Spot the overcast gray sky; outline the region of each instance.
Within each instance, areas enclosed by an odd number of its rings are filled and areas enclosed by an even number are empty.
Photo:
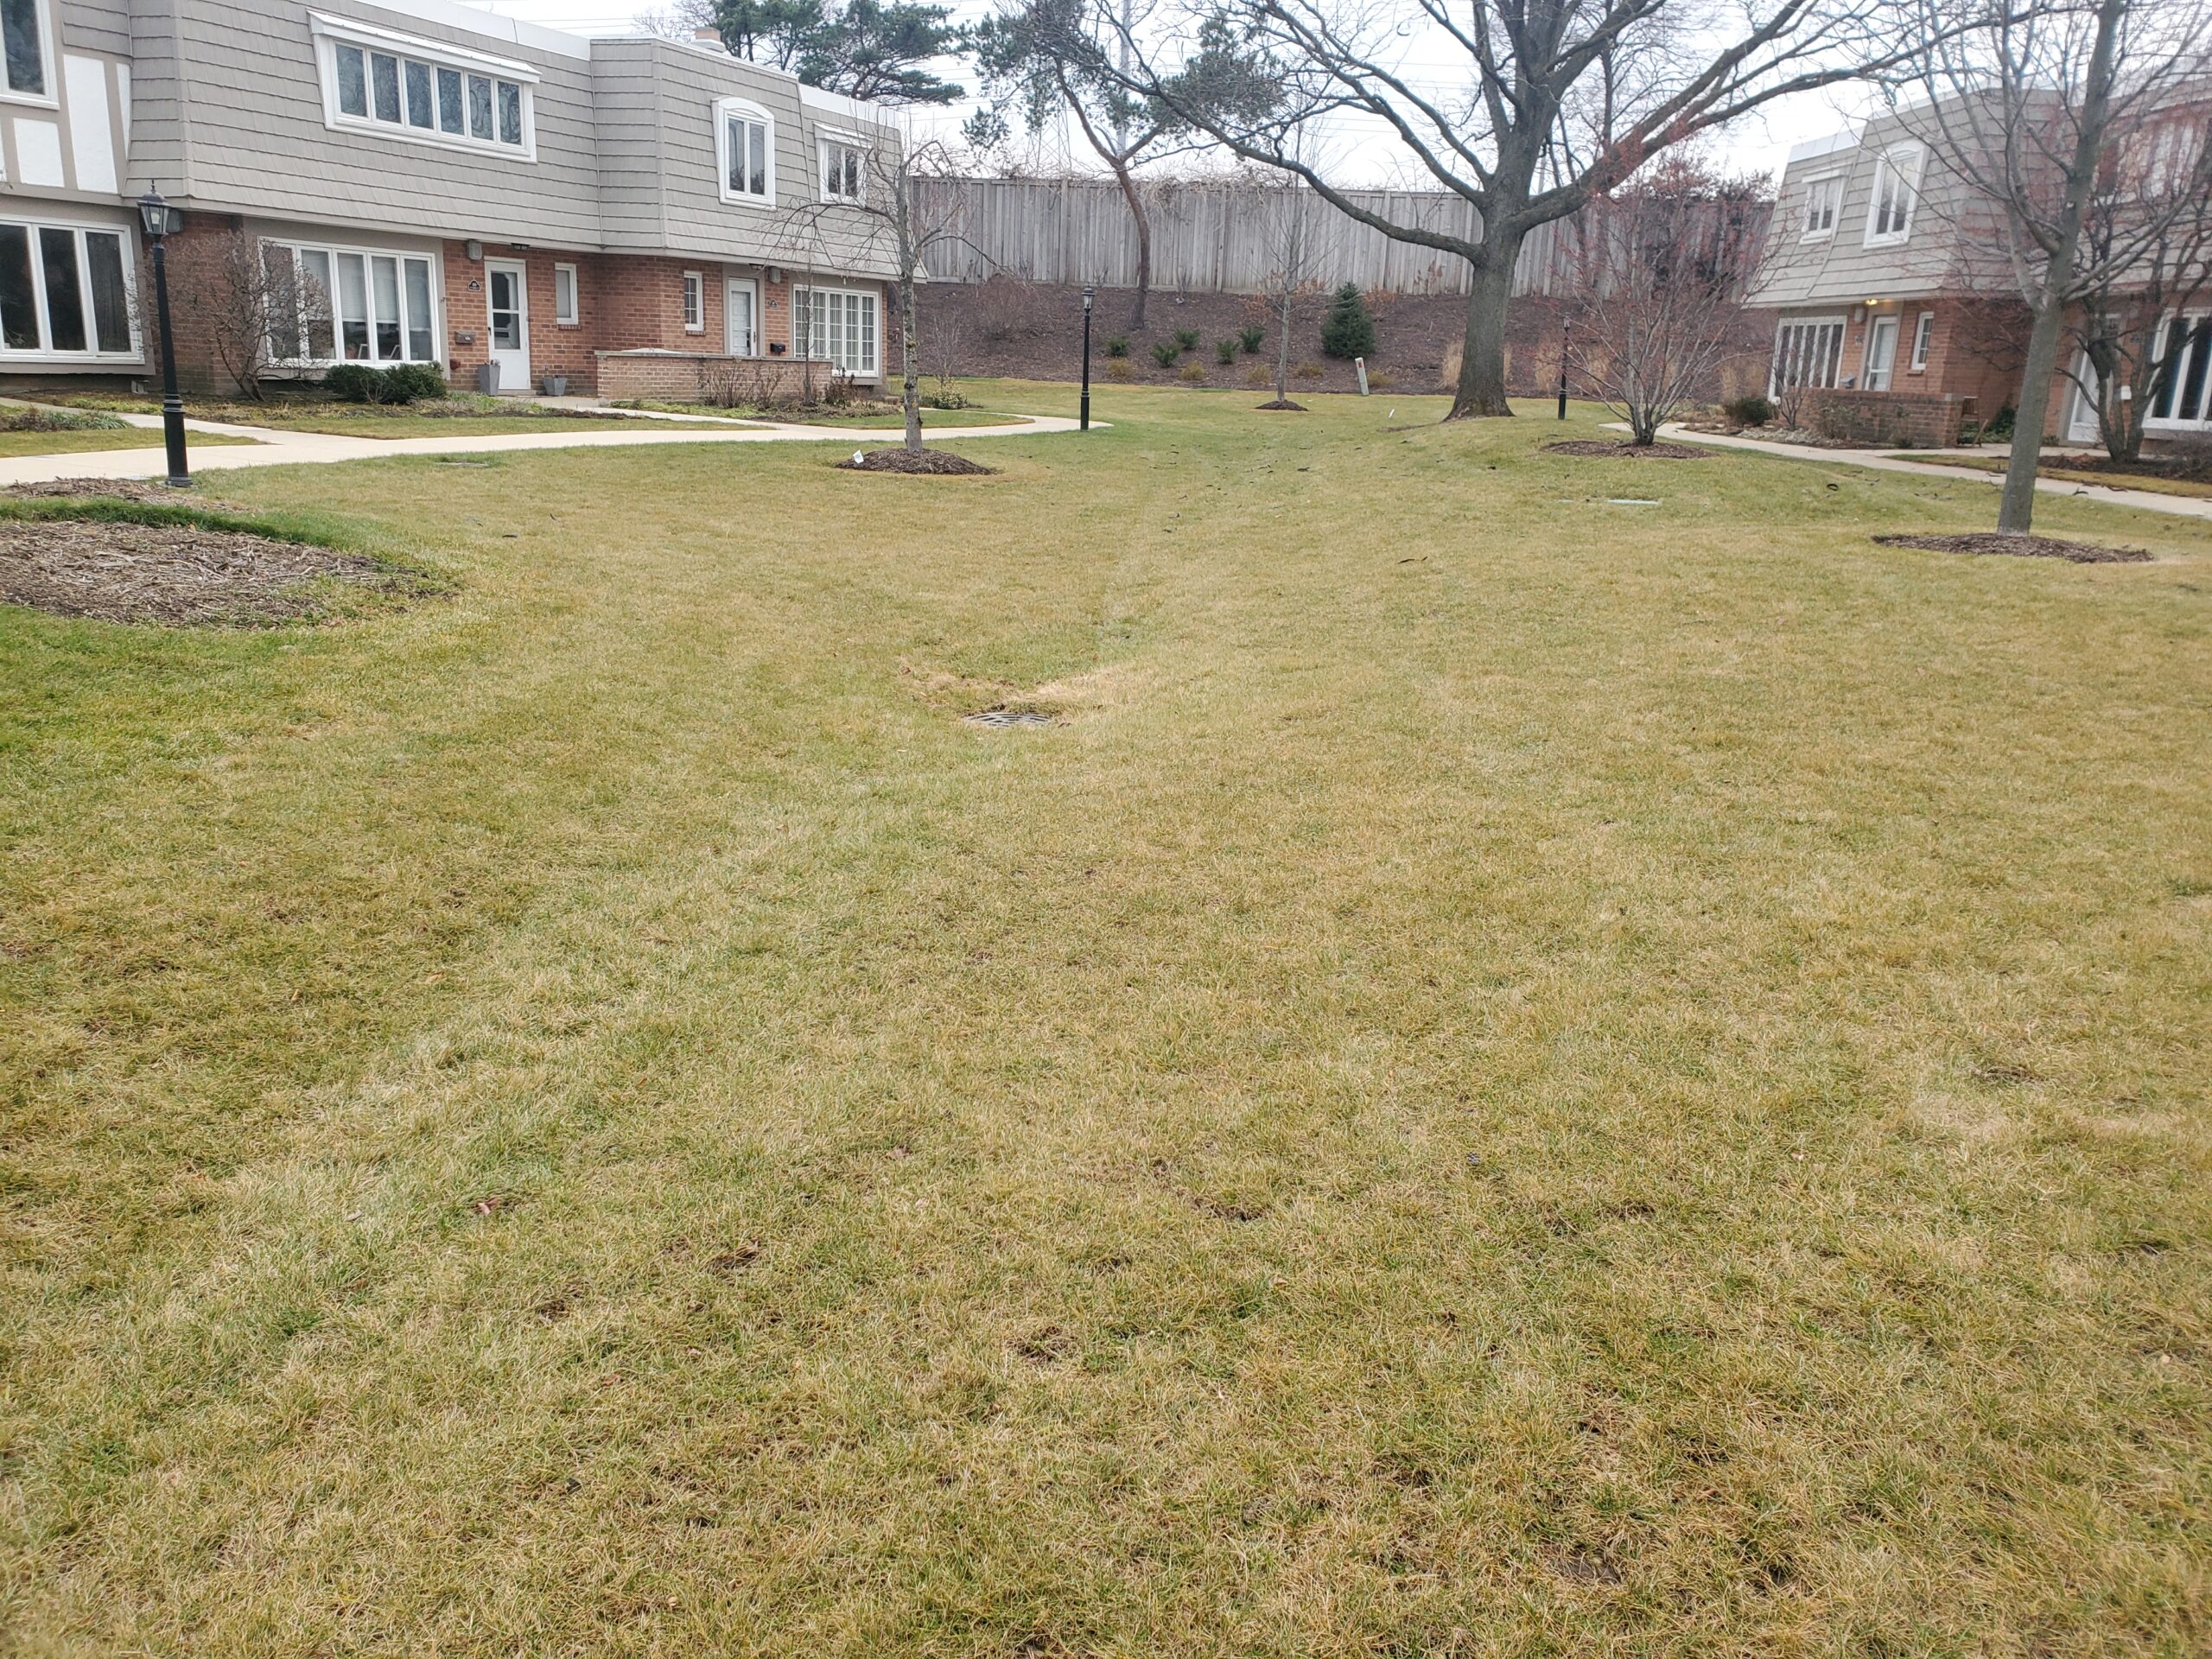
[[[1777,102],[1712,144],[1712,154],[1728,170],[1777,175],[1789,149],[1796,143],[1834,133],[1865,111],[1866,96],[1848,87]],[[618,0],[466,0],[469,3],[506,16],[590,36],[636,32],[635,14],[666,0],[652,0],[632,10],[621,10]],[[1420,181],[1403,171],[1403,154],[1384,134],[1348,128],[1337,135],[1330,148],[1348,182],[1413,186]],[[916,126],[924,132],[950,131],[965,113],[964,110],[919,112]],[[995,9],[994,0],[950,0],[949,8],[963,22],[985,16]],[[940,73],[959,79],[958,67],[948,63]]]

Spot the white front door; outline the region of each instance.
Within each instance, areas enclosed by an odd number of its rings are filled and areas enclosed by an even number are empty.
[[[1866,343],[1863,382],[1866,390],[1885,391],[1890,388],[1897,345],[1899,321],[1894,315],[1873,319]]]
[[[488,321],[489,359],[497,370],[497,389],[503,391],[528,390],[530,385],[526,266],[523,262],[486,261]]]
[[[751,279],[730,278],[726,283],[726,351],[732,356],[750,357],[760,353],[757,284]]]

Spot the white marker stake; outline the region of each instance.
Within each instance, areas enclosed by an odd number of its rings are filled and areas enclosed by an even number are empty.
[[[1355,366],[1357,378],[1359,395],[1364,397],[1369,395],[1368,377],[1363,358],[1355,358]]]

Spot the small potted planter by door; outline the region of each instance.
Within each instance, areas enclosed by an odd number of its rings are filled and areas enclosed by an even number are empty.
[[[544,395],[556,397],[567,396],[567,376],[560,373],[549,373],[543,379],[543,391]]]
[[[499,372],[497,365],[487,363],[476,365],[475,370],[475,388],[480,394],[495,394],[499,389]]]

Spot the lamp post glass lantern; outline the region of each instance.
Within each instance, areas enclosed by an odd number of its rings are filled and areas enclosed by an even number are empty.
[[[166,202],[156,191],[150,191],[137,203],[149,247],[156,294],[163,386],[162,413],[168,486],[178,488],[190,487],[182,406],[177,384],[170,304],[166,276],[165,238],[182,229],[182,212]]]
[[[1096,287],[1085,284],[1082,291],[1084,326],[1079,429],[1087,431],[1090,427],[1091,340],[1092,317]]]

